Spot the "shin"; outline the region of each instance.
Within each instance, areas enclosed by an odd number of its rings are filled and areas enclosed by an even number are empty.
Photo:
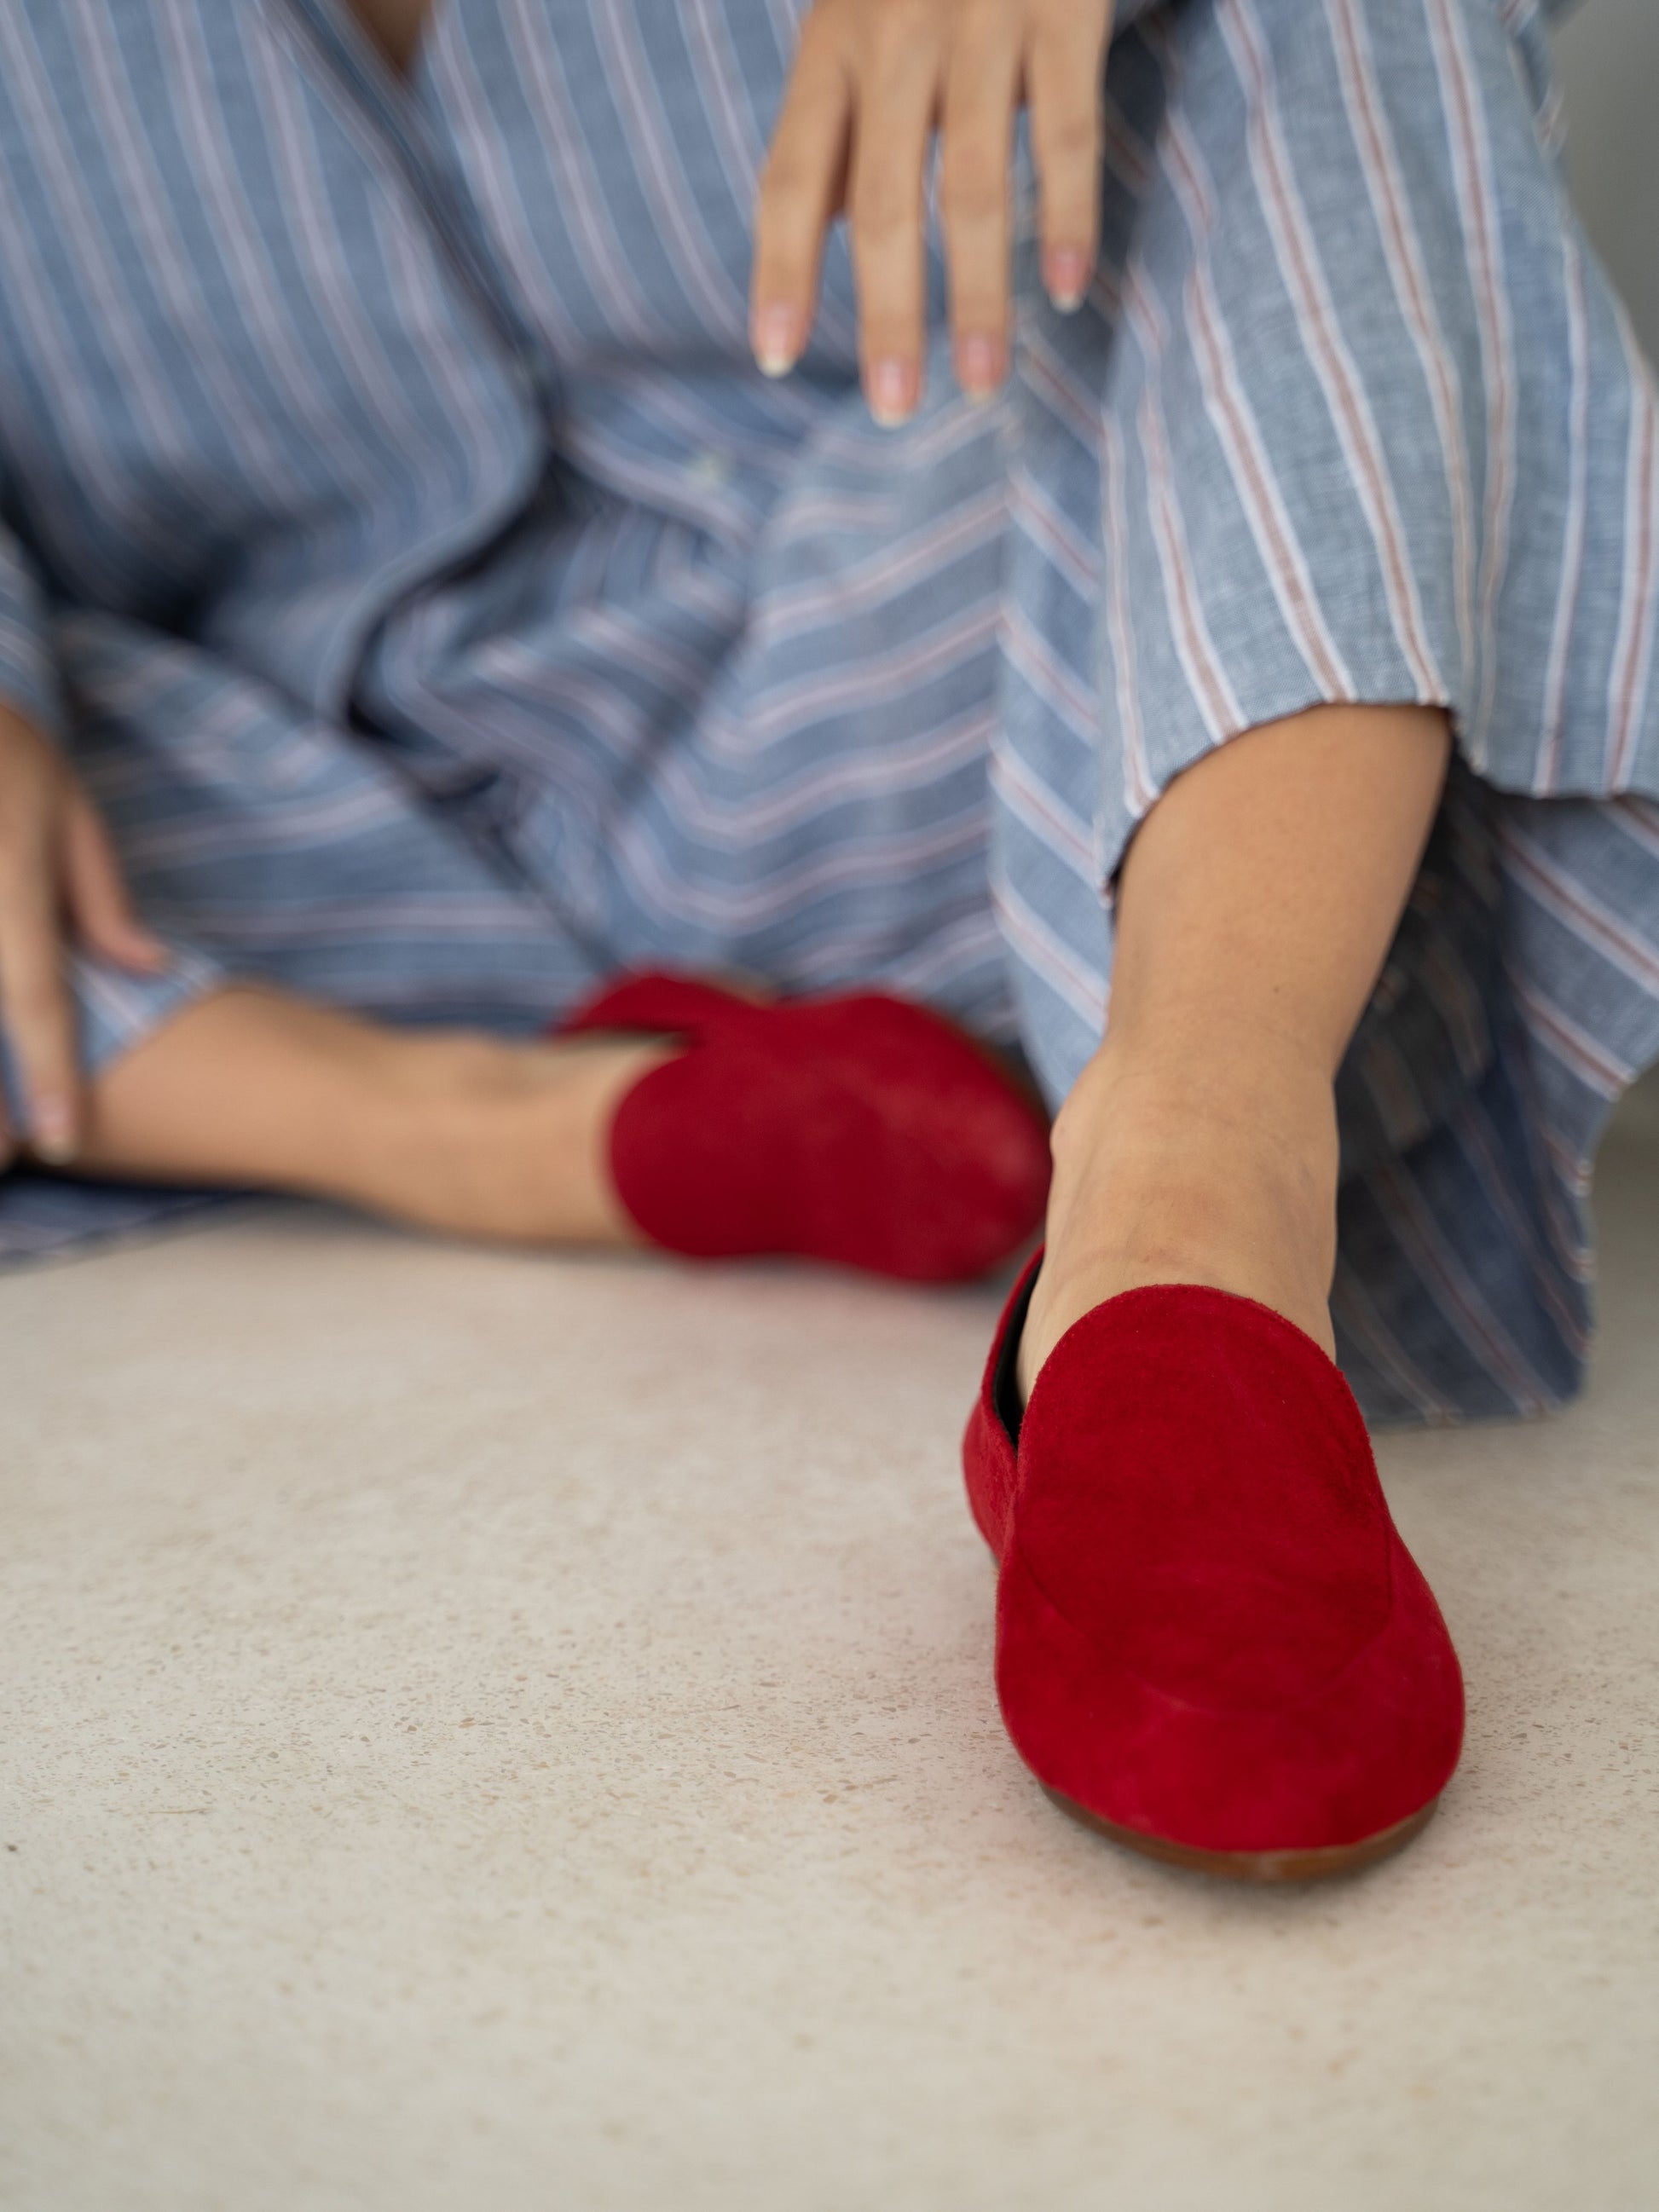
[[[1330,1347],[1326,1300],[1334,1260],[1336,1163],[1333,1079],[1381,969],[1421,858],[1446,774],[1450,741],[1444,715],[1422,708],[1326,708],[1255,730],[1219,749],[1180,777],[1140,827],[1121,872],[1109,1014],[1105,1039],[1058,1116],[1048,1257],[1032,1306],[1021,1364],[1026,1388],[1066,1326],[1115,1291],[1153,1280],[1198,1281],[1261,1299]]]

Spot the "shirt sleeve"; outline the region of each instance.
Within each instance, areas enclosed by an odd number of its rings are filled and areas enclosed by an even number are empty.
[[[49,732],[60,727],[62,705],[44,592],[25,548],[0,518],[0,702]]]

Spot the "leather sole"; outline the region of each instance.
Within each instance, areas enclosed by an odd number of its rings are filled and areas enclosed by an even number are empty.
[[[1347,1844],[1260,1852],[1207,1850],[1125,1827],[1092,1813],[1062,1793],[1043,1785],[1046,1794],[1069,1818],[1118,1844],[1152,1859],[1230,1880],[1263,1886],[1311,1881],[1359,1871],[1397,1853],[1425,1826],[1438,1806],[1438,1796],[1402,1821]]]

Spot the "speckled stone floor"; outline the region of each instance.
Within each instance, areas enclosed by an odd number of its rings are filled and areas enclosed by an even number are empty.
[[[1127,1858],[1066,1822],[1029,1783],[1001,1737],[988,1680],[992,1573],[958,1497],[954,1443],[994,1313],[991,1295],[919,1296],[771,1269],[695,1276],[667,1264],[543,1261],[441,1248],[299,1208],[0,1284],[0,2202],[9,2212],[1534,2212],[1659,2205],[1659,1114],[1638,1102],[1605,1152],[1606,1332],[1593,1391],[1550,1424],[1391,1439],[1382,1454],[1390,1498],[1461,1641],[1472,1693],[1468,1753],[1440,1816],[1407,1857],[1350,1883],[1292,1895],[1244,1893]]]

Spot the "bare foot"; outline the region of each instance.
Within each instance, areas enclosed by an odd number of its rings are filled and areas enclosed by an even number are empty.
[[[1196,1283],[1251,1297],[1273,1308],[1331,1352],[1334,1350],[1328,1296],[1334,1262],[1337,1138],[1332,1086],[1322,1074],[1219,1067],[1181,1071],[1132,1066],[1129,1054],[1103,1048],[1085,1073],[1057,1119],[1046,1255],[1023,1334],[1018,1362],[1021,1391],[1028,1395],[1044,1362],[1066,1329],[1096,1305],[1128,1289],[1161,1283]]]
[[[520,1045],[472,1033],[401,1031],[272,993],[237,986],[190,1006],[105,1071],[92,1087],[78,1174],[288,1190],[333,1197],[401,1220],[454,1234],[525,1243],[637,1242],[608,1174],[608,1133],[619,1100],[647,1070],[679,1049],[674,1041],[602,1034]]]

